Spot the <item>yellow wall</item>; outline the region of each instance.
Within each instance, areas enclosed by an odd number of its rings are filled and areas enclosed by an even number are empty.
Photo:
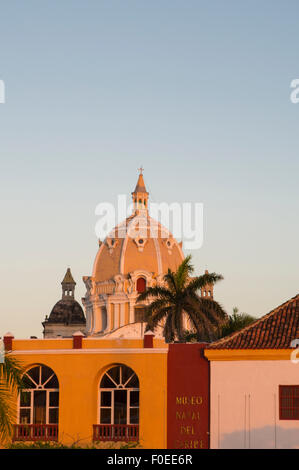
[[[166,448],[166,401],[167,379],[167,345],[162,341],[154,341],[154,349],[143,349],[143,340],[123,340],[83,339],[83,349],[76,350],[72,349],[72,340],[65,339],[51,340],[13,340],[13,352],[26,368],[35,364],[43,364],[53,369],[59,381],[60,400],[59,405],[59,441],[69,444],[79,440],[81,444],[91,442],[92,438],[92,425],[98,423],[99,399],[99,382],[102,375],[111,365],[122,363],[132,368],[138,376],[140,384],[140,445],[145,448]]]
[[[291,360],[291,355],[294,350],[292,347],[287,349],[223,349],[205,349],[204,355],[210,362],[217,361],[254,361],[259,360],[263,361],[268,360]]]

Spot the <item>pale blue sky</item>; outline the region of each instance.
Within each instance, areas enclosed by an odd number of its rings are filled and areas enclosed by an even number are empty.
[[[155,202],[203,202],[205,207],[204,247],[193,253],[198,274],[205,269],[222,273],[226,279],[216,288],[216,297],[230,313],[234,306],[259,317],[299,291],[298,142],[299,106],[290,102],[290,81],[299,77],[299,5],[298,1],[168,0],[83,0],[22,1],[11,0],[0,5],[0,77],[6,84],[6,104],[0,104],[1,263],[0,268],[1,296],[0,335],[9,330],[18,337],[41,336],[41,322],[61,295],[60,282],[69,264],[77,282],[77,300],[84,295],[83,275],[90,275],[97,248],[94,227],[96,221],[95,206],[102,201],[116,202],[117,193],[130,193],[134,188],[140,163],[145,167],[145,180]]]

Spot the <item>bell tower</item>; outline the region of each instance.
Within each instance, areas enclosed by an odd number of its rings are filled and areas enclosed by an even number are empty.
[[[148,200],[149,194],[146,190],[146,189],[143,177],[143,167],[139,168],[139,175],[137,183],[134,191],[132,194],[133,203],[134,209],[134,213],[137,214],[141,211],[146,210],[147,213],[148,209]]]
[[[203,288],[201,290],[201,297],[204,297],[213,300],[214,297],[213,292],[214,287],[213,284],[208,284]],[[206,268],[205,273],[205,274],[209,274],[209,272]]]
[[[74,298],[75,288],[76,283],[73,278],[70,268],[68,268],[63,280],[61,283],[62,287],[62,299],[69,298]]]

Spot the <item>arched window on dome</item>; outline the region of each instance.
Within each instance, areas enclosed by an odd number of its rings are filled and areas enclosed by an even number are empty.
[[[138,293],[141,293],[145,291],[146,289],[146,279],[142,277],[139,277],[137,280],[136,285],[136,289]]]
[[[135,372],[127,366],[118,364],[106,371],[100,382],[100,395],[99,400],[100,404],[99,417],[100,424],[94,426],[94,440],[134,440],[138,439],[139,418],[139,380]]]
[[[59,391],[59,385],[57,377],[52,369],[44,365],[37,365],[26,371],[24,375],[25,383],[27,388],[21,391],[19,398],[18,417],[18,425],[15,426],[14,440],[57,440],[58,436]]]

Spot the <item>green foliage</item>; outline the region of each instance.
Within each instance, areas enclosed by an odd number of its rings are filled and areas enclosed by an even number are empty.
[[[139,295],[137,301],[141,302],[145,300],[150,300],[151,302],[146,308],[147,330],[154,330],[163,319],[164,323],[164,335],[166,342],[171,342],[175,340],[186,342],[186,337],[183,325],[183,320],[184,314],[188,316],[196,335],[197,341],[209,341],[215,338],[218,328],[226,321],[226,314],[219,303],[210,298],[202,297],[198,294],[199,290],[208,285],[214,284],[224,278],[220,275],[215,273],[206,274],[192,278],[189,276],[193,273],[194,269],[191,263],[191,256],[189,255],[183,261],[175,273],[169,269],[163,279],[163,283],[149,288],[144,292]]]
[[[184,342],[188,342],[186,343],[193,342],[197,342],[197,337],[198,337],[197,333],[187,330],[185,330],[184,333]]]
[[[220,331],[219,337],[221,338],[233,333],[239,331],[249,325],[255,321],[256,321],[256,318],[248,314],[244,313],[239,313],[238,307],[234,307],[232,315],[229,315],[226,322],[222,327]]]
[[[0,441],[4,442],[8,439],[12,432],[12,428],[16,418],[16,414],[15,395],[23,389],[26,385],[23,380],[23,368],[20,362],[10,354],[5,354],[4,361],[0,363]]]
[[[18,442],[12,443],[7,446],[8,449],[131,449],[140,448],[140,444],[135,442],[96,442],[92,444],[88,445],[80,445],[75,442],[70,445],[66,445],[60,442],[49,442],[38,441],[34,442]]]

